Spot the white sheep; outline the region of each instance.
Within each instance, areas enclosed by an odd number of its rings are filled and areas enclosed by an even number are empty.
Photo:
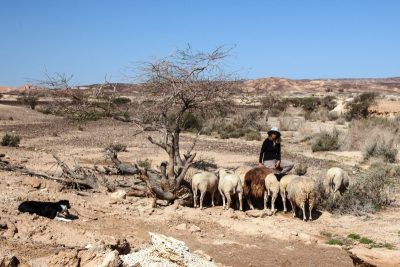
[[[337,191],[340,195],[349,185],[349,177],[346,171],[338,167],[331,167],[327,172],[325,182],[324,182],[327,193],[333,193],[334,197],[335,198]]]
[[[207,192],[211,193],[211,198],[212,206],[214,206],[214,195],[217,189],[218,181],[216,174],[211,172],[204,171],[199,173],[194,174],[191,180],[192,180],[192,189],[194,196],[194,207],[198,207],[197,203],[196,205],[197,199],[197,193],[199,189],[200,191],[200,207],[202,210],[203,206],[203,202],[205,193]]]
[[[301,176],[295,175],[286,175],[282,177],[279,183],[280,187],[280,194],[282,199],[284,210],[282,211],[287,212],[286,200],[287,198],[287,187],[290,182],[294,179]]]
[[[254,169],[250,166],[241,166],[237,168],[234,171],[235,174],[239,176],[242,186],[243,188],[244,184],[245,178],[246,173],[252,169]]]
[[[239,203],[239,210],[241,211],[243,210],[242,205],[242,197],[243,195],[242,184],[240,180],[240,177],[232,171],[229,171],[225,169],[219,169],[218,172],[219,179],[218,188],[219,191],[223,201],[223,208],[225,209],[229,209],[231,204],[231,195],[235,195],[236,194],[238,195]],[[227,202],[226,204],[225,200],[226,198]]]
[[[279,193],[280,188],[280,184],[275,174],[271,173],[272,174],[268,174],[265,179],[265,186],[266,190],[264,193],[264,210],[265,208],[266,210],[269,197],[271,197],[271,211],[274,212],[275,212],[275,202],[277,197]]]
[[[303,221],[306,221],[306,217],[305,206],[307,201],[309,205],[309,220],[312,221],[312,210],[314,206],[316,198],[316,194],[315,183],[312,179],[307,177],[302,176],[292,180],[287,187],[287,192],[288,192],[287,196],[292,207],[293,217],[296,217],[296,209],[298,206],[302,210],[303,216]]]

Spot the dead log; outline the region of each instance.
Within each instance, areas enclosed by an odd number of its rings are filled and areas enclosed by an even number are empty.
[[[107,179],[103,176],[98,177],[93,170],[83,168],[79,166],[75,169],[71,169],[68,165],[61,161],[57,156],[53,155],[62,170],[62,176],[54,176],[43,172],[31,170],[22,165],[12,164],[7,161],[0,160],[0,170],[16,172],[26,175],[35,176],[39,178],[56,181],[61,183],[67,185],[75,187],[79,189],[85,188],[86,189],[97,189],[101,187],[105,187],[108,191],[113,191],[113,187],[108,183]]]

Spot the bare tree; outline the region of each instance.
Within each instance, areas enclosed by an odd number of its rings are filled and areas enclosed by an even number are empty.
[[[183,50],[178,50],[170,56],[151,62],[145,63],[141,69],[144,79],[144,84],[152,93],[151,106],[142,112],[152,112],[156,122],[163,134],[162,140],[156,140],[150,136],[146,138],[153,144],[163,149],[168,155],[168,162],[163,162],[160,167],[161,173],[161,188],[157,188],[147,180],[147,184],[157,198],[172,201],[178,198],[177,194],[187,171],[197,154],[193,152],[197,138],[184,154],[180,149],[180,136],[183,126],[185,115],[192,112],[196,112],[202,114],[220,110],[228,100],[232,87],[236,84],[223,72],[222,63],[229,53],[229,49],[219,47],[210,53],[196,52],[189,47]],[[142,170],[141,174],[146,180],[147,172]]]

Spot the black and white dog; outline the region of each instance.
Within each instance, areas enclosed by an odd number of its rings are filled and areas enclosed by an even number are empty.
[[[35,214],[52,219],[69,222],[72,220],[59,216],[60,213],[63,213],[69,216],[68,209],[71,208],[70,204],[68,200],[61,200],[57,202],[51,202],[29,201],[25,201],[20,204],[18,208],[19,212],[27,212],[31,214]]]

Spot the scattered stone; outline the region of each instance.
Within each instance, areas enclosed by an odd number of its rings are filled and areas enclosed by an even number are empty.
[[[189,229],[190,232],[192,233],[201,232],[201,228],[195,225],[191,225]]]
[[[119,255],[118,251],[111,251],[105,256],[100,266],[101,267],[120,267],[124,264],[123,263]]]
[[[3,230],[7,230],[8,228],[7,224],[5,223],[0,222],[0,229]]]
[[[177,230],[183,230],[183,231],[187,230],[187,224],[185,223],[183,223],[178,225],[174,228]]]
[[[122,239],[118,239],[115,244],[113,244],[110,246],[112,250],[116,250],[121,255],[125,255],[130,253],[131,252],[131,248],[129,242],[124,238]]]
[[[15,256],[9,255],[0,255],[0,266],[3,267],[17,267],[20,263],[20,262]]]
[[[80,266],[80,260],[78,256],[78,252],[75,250],[70,250],[68,251],[62,251],[60,252],[56,255],[51,258],[48,264],[48,266],[61,267],[67,266],[76,267]]]
[[[115,192],[110,195],[111,197],[111,198],[119,200],[117,199],[125,199],[126,197],[126,192],[123,190],[119,190]]]
[[[271,216],[274,214],[269,210],[249,210],[245,212],[245,214],[251,217],[259,218],[263,218],[267,216]]]
[[[33,177],[27,177],[23,180],[22,184],[28,186],[29,186],[35,189],[40,189],[42,186],[42,182],[39,178]]]
[[[215,267],[216,265],[208,259],[196,254],[191,253],[185,243],[179,240],[159,234],[149,233],[151,238],[151,246],[130,254],[120,256],[124,264],[128,266],[154,266],[175,267],[180,266],[203,267]]]
[[[198,254],[206,259],[206,260],[211,261],[213,260],[213,258],[203,251],[201,250],[197,250],[193,252],[197,254]]]

